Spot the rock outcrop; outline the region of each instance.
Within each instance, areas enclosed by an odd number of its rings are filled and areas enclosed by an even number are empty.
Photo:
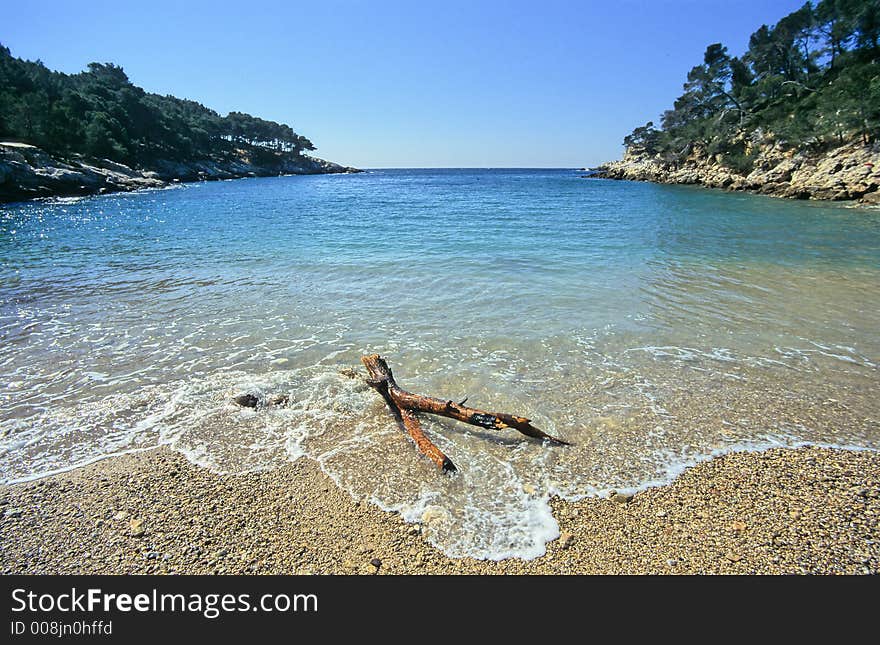
[[[857,200],[866,204],[880,204],[880,145],[849,144],[825,151],[786,150],[777,145],[762,147],[755,158],[752,171],[744,174],[723,165],[720,159],[706,156],[697,152],[681,163],[670,163],[655,155],[648,155],[629,149],[621,161],[610,162],[598,167],[592,177],[633,180],[672,184],[693,184],[729,190],[742,190],[788,198],[830,200]]]
[[[267,161],[258,162],[249,158],[246,152],[224,159],[208,159],[188,162],[156,161],[147,168],[134,168],[108,160],[88,158],[76,155],[63,159],[49,154],[37,147],[19,143],[0,143],[0,202],[19,201],[37,197],[60,196],[73,196],[164,187],[172,182],[183,182],[297,174],[352,173],[360,170],[311,157],[267,154]]]

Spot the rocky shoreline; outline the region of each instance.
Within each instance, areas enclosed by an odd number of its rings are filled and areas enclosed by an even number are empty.
[[[429,544],[426,525],[404,523],[400,516],[352,499],[311,461],[303,459],[271,470],[224,476],[193,465],[181,455],[164,448],[114,457],[78,469],[29,482],[0,486],[0,571],[7,574],[748,574],[877,574],[880,570],[880,452],[804,447],[725,455],[691,467],[671,483],[630,495],[620,494],[571,502],[550,500],[561,534],[538,559],[491,561],[449,558]]]
[[[688,184],[735,191],[746,191],[787,198],[842,201],[853,200],[865,205],[880,205],[880,144],[868,145],[854,143],[823,151],[787,150],[777,145],[762,148],[755,158],[752,171],[746,173],[738,172],[722,164],[721,159],[708,157],[697,152],[682,163],[669,163],[657,155],[649,155],[638,150],[628,149],[622,160],[607,163],[598,167],[590,177],[643,181],[668,184]]]
[[[361,170],[306,156],[272,155],[269,163],[255,163],[244,154],[226,159],[209,159],[187,162],[157,161],[148,169],[138,169],[105,159],[88,158],[76,155],[62,160],[30,144],[0,143],[0,203],[20,201],[43,197],[77,196],[165,187],[173,183],[269,176],[311,174],[353,173]]]

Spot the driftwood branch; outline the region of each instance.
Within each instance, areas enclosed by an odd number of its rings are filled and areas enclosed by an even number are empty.
[[[460,403],[411,393],[398,386],[388,365],[378,354],[361,357],[369,376],[367,383],[382,395],[392,412],[414,440],[419,449],[445,471],[456,471],[455,466],[423,433],[414,412],[424,412],[447,417],[490,430],[514,429],[527,436],[560,445],[569,445],[567,442],[552,436],[533,426],[529,419],[504,413],[491,412],[464,406],[466,398]]]
[[[454,464],[423,432],[419,420],[411,410],[399,407],[390,395],[388,381],[384,380],[374,381],[369,379],[368,383],[382,395],[392,413],[398,422],[414,441],[419,450],[433,461],[445,472],[455,472],[457,469]]]

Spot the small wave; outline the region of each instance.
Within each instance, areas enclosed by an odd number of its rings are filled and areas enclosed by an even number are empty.
[[[29,482],[75,470],[106,459],[125,455],[154,450],[155,446],[150,447],[134,448],[109,453],[101,454],[64,466],[53,469],[11,478],[3,479],[2,483],[6,485]]]

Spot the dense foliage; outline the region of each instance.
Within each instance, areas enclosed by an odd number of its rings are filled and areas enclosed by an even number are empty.
[[[695,152],[716,156],[723,164],[742,172],[749,172],[758,144],[774,143],[793,148],[834,146],[855,140],[875,142],[880,132],[880,0],[822,0],[816,4],[808,2],[773,26],[763,25],[751,36],[748,51],[740,57],[732,57],[720,42],[707,47],[702,64],[689,71],[683,93],[662,117],[662,127],[657,130],[652,122],[637,128],[623,142],[632,151],[659,155],[674,165]]]
[[[85,72],[73,75],[50,71],[40,61],[32,62],[13,57],[8,49],[0,45],[0,139],[30,143],[57,154],[81,153],[136,165],[146,165],[156,159],[185,160],[222,156],[245,146],[252,155],[273,152],[301,153],[315,148],[308,139],[296,133],[287,125],[265,120],[240,112],[232,112],[224,116],[194,101],[148,93],[131,83],[121,67],[111,64],[91,63]]]

